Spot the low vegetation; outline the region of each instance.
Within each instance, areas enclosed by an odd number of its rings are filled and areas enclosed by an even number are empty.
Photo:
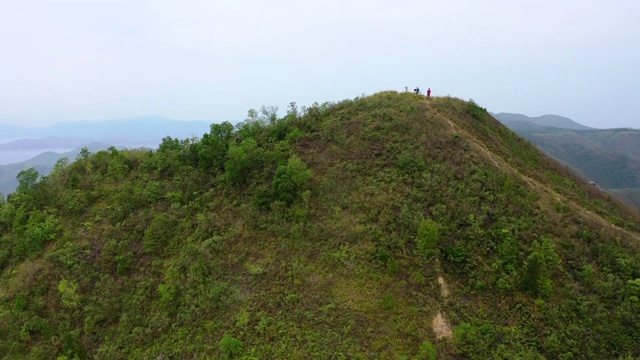
[[[640,131],[632,129],[573,130],[536,126],[529,128],[512,124],[512,129],[525,138],[532,142],[543,151],[574,170],[584,178],[633,207],[640,210],[640,152],[637,145],[640,138]]]
[[[161,359],[165,358],[290,359],[488,359],[629,359],[640,356],[640,288],[639,215],[587,184],[489,116],[479,105],[453,98],[431,99],[408,93],[383,92],[371,96],[301,108],[292,103],[284,117],[278,117],[275,107],[250,112],[247,120],[235,126],[228,123],[211,125],[210,132],[194,139],[164,138],[157,151],[141,150],[82,152],[74,162],[61,162],[49,176],[41,177],[31,169],[20,174],[18,190],[0,203],[0,357],[39,359]],[[431,322],[437,315],[453,330],[437,337]]]

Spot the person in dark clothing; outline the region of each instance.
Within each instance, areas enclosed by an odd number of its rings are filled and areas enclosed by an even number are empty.
[[[427,93],[427,97],[429,100],[431,96],[431,92],[430,88],[428,88]]]
[[[416,94],[420,94],[420,91],[419,87],[417,87],[414,89],[414,93]]]

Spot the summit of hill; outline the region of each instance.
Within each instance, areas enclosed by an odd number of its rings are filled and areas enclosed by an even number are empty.
[[[82,151],[75,162],[59,161],[50,175],[41,178],[34,169],[20,172],[18,189],[0,204],[0,358],[193,359],[462,359],[625,359],[640,356],[640,215],[589,184],[498,122],[477,103],[448,97],[430,99],[411,93],[382,92],[370,96],[301,108],[292,103],[285,116],[279,118],[272,107],[249,112],[249,119],[235,126],[229,123],[215,124],[202,137],[182,140],[166,137],[157,149]]]

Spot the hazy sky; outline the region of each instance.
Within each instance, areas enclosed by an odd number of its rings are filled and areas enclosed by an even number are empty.
[[[640,0],[548,0],[526,1],[504,0],[325,0],[321,1],[263,0],[0,0],[0,123],[41,125],[61,121],[94,120],[149,115],[158,115],[177,119],[218,121],[244,119],[249,108],[278,104],[282,113],[289,102],[296,101],[299,106],[354,97],[389,89],[396,90],[431,87],[434,94],[471,98],[492,112],[515,112],[533,116],[554,113],[593,127],[640,127],[637,104],[640,93]]]

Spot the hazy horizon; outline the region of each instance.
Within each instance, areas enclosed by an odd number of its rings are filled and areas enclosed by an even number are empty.
[[[83,1],[61,0],[7,0],[0,3],[0,44],[4,52],[0,62],[0,124],[40,126],[63,122],[88,121],[154,116],[186,121],[236,121],[244,119],[248,109],[277,104],[282,115],[291,100],[305,107],[315,102],[336,101],[385,90],[432,89],[435,96],[448,95],[473,100],[494,113],[517,113],[535,117],[553,113],[594,128],[639,127],[635,98],[640,89],[640,21],[640,2],[627,0],[607,4],[598,0],[520,3],[505,0],[465,1],[345,1],[329,0],[318,4],[291,0],[265,2],[254,0],[219,1],[191,0],[103,0]]]

